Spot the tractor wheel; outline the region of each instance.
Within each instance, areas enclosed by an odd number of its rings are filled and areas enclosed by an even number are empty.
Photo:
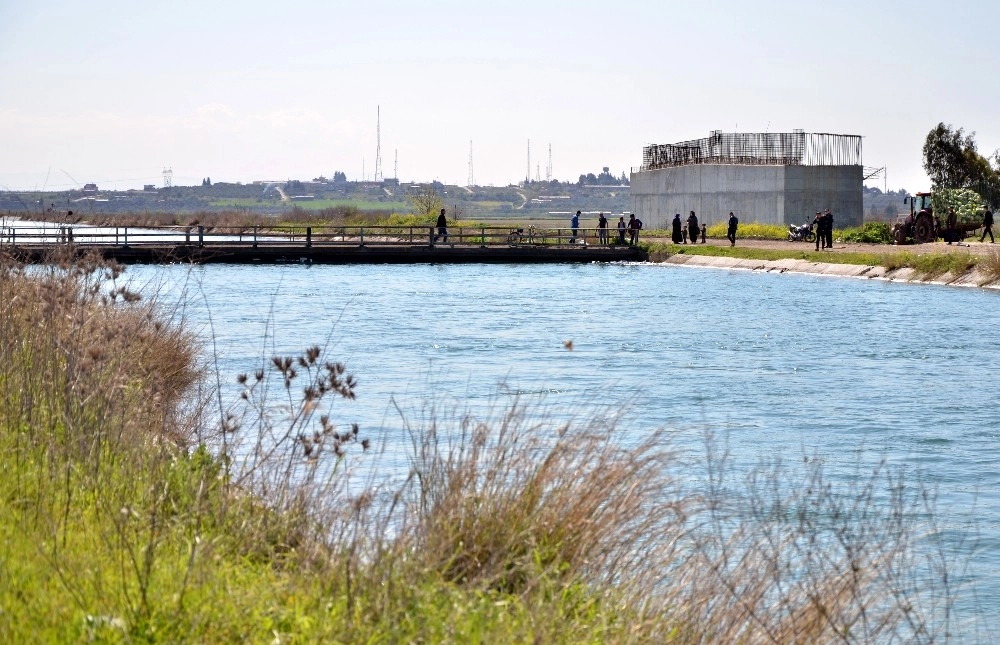
[[[933,222],[929,215],[924,215],[918,217],[914,225],[914,238],[919,243],[924,243],[933,242],[935,238]]]

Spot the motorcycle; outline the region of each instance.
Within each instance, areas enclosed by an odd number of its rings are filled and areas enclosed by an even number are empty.
[[[799,226],[790,223],[788,233],[787,241],[801,241],[812,242],[816,240],[812,223],[807,223]]]

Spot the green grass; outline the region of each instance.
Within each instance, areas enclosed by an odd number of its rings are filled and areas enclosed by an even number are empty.
[[[700,245],[677,245],[670,243],[641,243],[652,261],[662,261],[672,255],[692,255],[774,261],[788,259],[866,266],[880,266],[890,270],[911,267],[922,279],[932,279],[948,273],[957,276],[964,275],[987,262],[984,258],[968,253],[914,253],[909,251],[859,252],[839,252],[835,254],[821,251],[790,249],[786,250]]]
[[[192,337],[155,306],[118,284],[121,268],[90,260],[74,265],[57,259],[38,270],[0,261],[0,326],[7,340],[0,348],[0,642],[693,642],[934,641],[945,627],[911,595],[919,578],[920,593],[950,601],[946,563],[932,562],[930,573],[910,570],[922,518],[929,512],[923,490],[875,465],[870,478],[843,486],[827,482],[817,459],[799,472],[766,462],[722,493],[674,479],[678,457],[663,430],[630,438],[606,413],[573,425],[558,424],[520,401],[504,409],[401,423],[397,433],[413,476],[405,484],[381,485],[378,456],[340,405],[355,398],[356,381],[319,347],[272,358],[267,367],[236,377],[244,392],[234,403],[219,407]],[[373,469],[372,489],[347,490],[343,474],[361,463]],[[731,472],[723,453],[708,449],[706,472]],[[793,523],[774,522],[790,508],[812,509]]]
[[[362,211],[391,211],[404,212],[410,210],[410,205],[404,201],[368,201],[352,199],[324,199],[293,201],[284,201],[271,199],[262,201],[254,199],[216,199],[209,202],[212,207],[223,209],[249,209],[260,208],[264,206],[286,208],[290,210],[294,207],[309,211],[339,208],[355,208]]]

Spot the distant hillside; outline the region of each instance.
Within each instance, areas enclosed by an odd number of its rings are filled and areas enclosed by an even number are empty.
[[[237,211],[276,216],[297,208],[312,211],[339,208],[350,208],[365,212],[407,213],[412,211],[411,198],[429,189],[437,192],[446,208],[457,216],[471,219],[512,218],[538,219],[567,217],[574,211],[621,213],[630,209],[629,187],[625,185],[590,183],[590,179],[603,177],[606,173],[584,176],[576,183],[554,181],[531,181],[521,185],[460,187],[435,182],[419,184],[401,183],[391,180],[372,182],[326,181],[327,180],[241,183],[211,183],[206,179],[201,186],[176,186],[143,190],[108,191],[89,183],[85,189],[56,192],[0,192],[0,213],[12,216],[28,217],[32,214],[74,211],[76,215],[168,212],[183,213]]]

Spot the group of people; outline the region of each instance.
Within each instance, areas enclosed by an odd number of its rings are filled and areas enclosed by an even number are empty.
[[[675,214],[672,224],[672,230],[671,239],[674,244],[687,244],[689,239],[691,244],[698,244],[699,233],[702,244],[706,243],[707,226],[703,224],[699,225],[699,221],[693,209],[687,219],[687,227],[682,223],[680,213]],[[731,246],[735,246],[738,223],[738,218],[730,211],[727,229],[727,238],[730,242]]]
[[[617,226],[618,234],[618,244],[626,245],[626,234],[628,238],[628,244],[634,246],[638,241],[639,232],[644,224],[632,212],[629,216],[629,221],[625,222],[624,215],[620,216]],[[597,230],[599,244],[609,244],[609,221],[603,212],[599,214]],[[571,243],[575,243],[578,234],[580,211],[578,210],[571,219],[571,226],[572,234]]]
[[[816,251],[833,247],[833,216],[829,208],[822,211],[817,211],[814,218],[813,225],[816,231]]]

